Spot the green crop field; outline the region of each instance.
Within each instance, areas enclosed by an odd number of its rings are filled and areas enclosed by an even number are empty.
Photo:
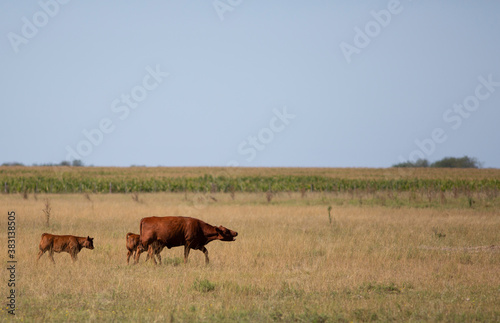
[[[8,212],[15,211],[15,317],[8,313],[10,307],[2,305],[0,315],[1,321],[72,322],[78,321],[203,322],[338,322],[397,321],[500,322],[500,200],[499,191],[500,171],[484,169],[464,170],[440,169],[413,170],[383,169],[300,169],[152,168],[0,167],[2,216],[0,220],[2,247],[0,260],[5,264],[9,261],[7,249]],[[139,233],[139,222],[144,216],[191,216],[215,225],[222,225],[240,233],[234,242],[215,241],[207,245],[211,263],[206,267],[202,252],[192,250],[187,265],[182,262],[183,248],[163,249],[163,264],[156,266],[143,255],[138,265],[126,265],[125,235],[129,232]],[[95,250],[82,249],[75,264],[67,253],[55,254],[55,266],[46,255],[36,262],[40,237],[43,232],[94,237]],[[5,305],[9,294],[9,273],[5,269],[0,284]]]
[[[456,193],[487,192],[497,192],[500,188],[500,170],[458,169],[322,169],[300,168],[269,168],[265,169],[251,168],[153,168],[140,167],[120,168],[85,167],[55,167],[0,167],[0,182],[4,193],[80,193],[84,192],[103,193],[152,192],[264,192],[296,192],[304,190],[334,192],[359,191],[368,192],[383,190],[400,191],[420,191],[425,190],[452,191]]]

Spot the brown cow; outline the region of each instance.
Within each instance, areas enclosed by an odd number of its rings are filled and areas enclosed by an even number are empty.
[[[55,262],[53,256],[54,252],[60,253],[61,252],[68,252],[71,256],[74,263],[77,259],[77,255],[82,248],[94,249],[93,238],[88,237],[79,237],[71,235],[55,235],[47,233],[42,233],[41,240],[39,246],[40,252],[39,250],[37,262],[43,254],[47,251],[49,251],[49,257],[55,265]]]
[[[196,249],[202,251],[205,255],[206,265],[209,261],[208,252],[205,245],[214,240],[229,241],[234,241],[238,233],[222,226],[216,227],[206,223],[198,219],[187,217],[149,217],[141,219],[140,225],[140,232],[141,242],[144,248],[147,248],[155,242],[170,249],[170,248],[184,245],[184,263],[186,263],[189,255],[190,249]]]
[[[133,263],[137,263],[139,259],[141,253],[145,251],[140,242],[140,235],[129,232],[126,236],[126,246],[128,251],[127,256],[127,264],[129,264],[129,259],[133,254],[133,259],[137,259]],[[158,244],[159,243],[155,243],[150,246],[153,250],[152,252],[158,259],[161,265],[161,256],[160,254],[164,247]],[[150,257],[149,251],[146,260],[147,262]],[[153,259],[156,265],[156,260],[153,256]]]

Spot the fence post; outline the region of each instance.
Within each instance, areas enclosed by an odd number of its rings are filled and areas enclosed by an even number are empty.
[[[112,191],[112,184],[110,181],[109,186],[109,192],[111,195]]]

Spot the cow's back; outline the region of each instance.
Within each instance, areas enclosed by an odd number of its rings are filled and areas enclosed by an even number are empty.
[[[159,240],[168,248],[184,245],[194,236],[198,234],[200,225],[199,224],[200,220],[187,217],[153,217],[143,218],[141,221],[141,241],[145,247],[155,241]]]
[[[65,251],[68,252],[71,250],[75,249],[78,245],[77,239],[75,236],[67,235],[63,235],[59,236],[55,236],[53,242],[53,247],[54,251],[59,252]]]
[[[80,238],[72,235],[56,235],[48,234],[48,238],[50,242],[50,248],[54,250],[56,252],[62,252],[64,251],[69,252],[74,250],[78,248],[79,245],[78,238]]]

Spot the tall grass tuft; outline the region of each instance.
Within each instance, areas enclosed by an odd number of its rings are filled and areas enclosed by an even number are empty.
[[[193,286],[193,289],[202,293],[205,293],[210,292],[215,290],[215,284],[206,279],[196,279],[193,283],[192,288]]]
[[[307,191],[305,187],[301,187],[300,190],[301,194],[301,198],[305,198],[306,196]]]
[[[133,192],[131,198],[132,196],[132,200],[138,203],[143,203],[143,200],[139,198],[139,193],[137,192]]]
[[[445,234],[438,229],[439,228],[433,227],[432,230],[435,236],[435,237],[440,238],[442,238],[446,237],[446,234]]]
[[[471,197],[473,196],[469,196],[468,199],[469,207],[472,208],[473,208],[473,206],[475,202],[473,198]]]
[[[46,222],[46,226],[49,227],[50,227],[50,221],[51,211],[52,209],[50,204],[50,200],[48,199],[46,199],[45,202],[45,208],[43,209],[42,210],[45,215]]]
[[[229,192],[232,200],[236,199],[235,198],[235,192],[236,190],[235,186],[231,185],[229,187]]]
[[[270,190],[269,189],[266,193],[266,199],[269,204],[272,200],[274,195],[272,191]]]

